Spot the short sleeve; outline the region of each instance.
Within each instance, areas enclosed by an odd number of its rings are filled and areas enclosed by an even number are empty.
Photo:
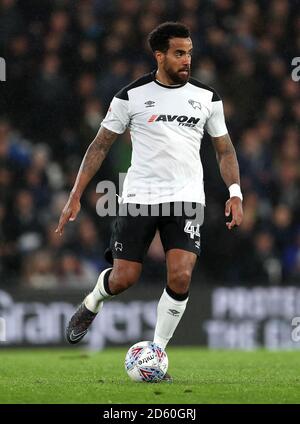
[[[219,137],[224,135],[228,133],[228,132],[225,121],[223,106],[223,102],[221,101],[219,97],[217,101],[212,101],[212,108],[211,113],[206,123],[206,128],[210,136],[215,137]]]
[[[128,125],[130,120],[129,113],[129,101],[115,97],[114,97],[112,101],[105,117],[101,123],[101,127],[102,126],[109,130],[118,134],[124,133]]]

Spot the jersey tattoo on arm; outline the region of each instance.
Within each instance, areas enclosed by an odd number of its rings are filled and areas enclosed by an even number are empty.
[[[240,185],[239,167],[235,150],[229,135],[228,133],[224,135],[219,137],[212,137],[212,140],[220,170],[221,175],[225,183],[228,187],[235,183]]]

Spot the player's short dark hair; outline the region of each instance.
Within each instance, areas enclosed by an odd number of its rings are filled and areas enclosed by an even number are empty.
[[[166,22],[161,24],[157,27],[149,34],[148,38],[148,42],[153,52],[157,51],[157,50],[165,53],[169,48],[169,40],[174,37],[183,38],[187,38],[191,36],[189,28],[183,24],[179,22]]]

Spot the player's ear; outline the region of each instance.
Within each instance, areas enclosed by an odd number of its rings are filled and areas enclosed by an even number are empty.
[[[164,53],[160,51],[156,50],[154,53],[155,59],[156,59],[158,64],[161,64],[163,62],[164,58]]]

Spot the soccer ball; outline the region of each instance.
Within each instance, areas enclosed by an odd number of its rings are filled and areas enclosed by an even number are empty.
[[[142,341],[131,346],[126,355],[125,360],[125,370],[131,379],[137,382],[157,382],[163,379],[168,369],[168,358],[166,352],[161,347],[154,343],[149,341]]]

